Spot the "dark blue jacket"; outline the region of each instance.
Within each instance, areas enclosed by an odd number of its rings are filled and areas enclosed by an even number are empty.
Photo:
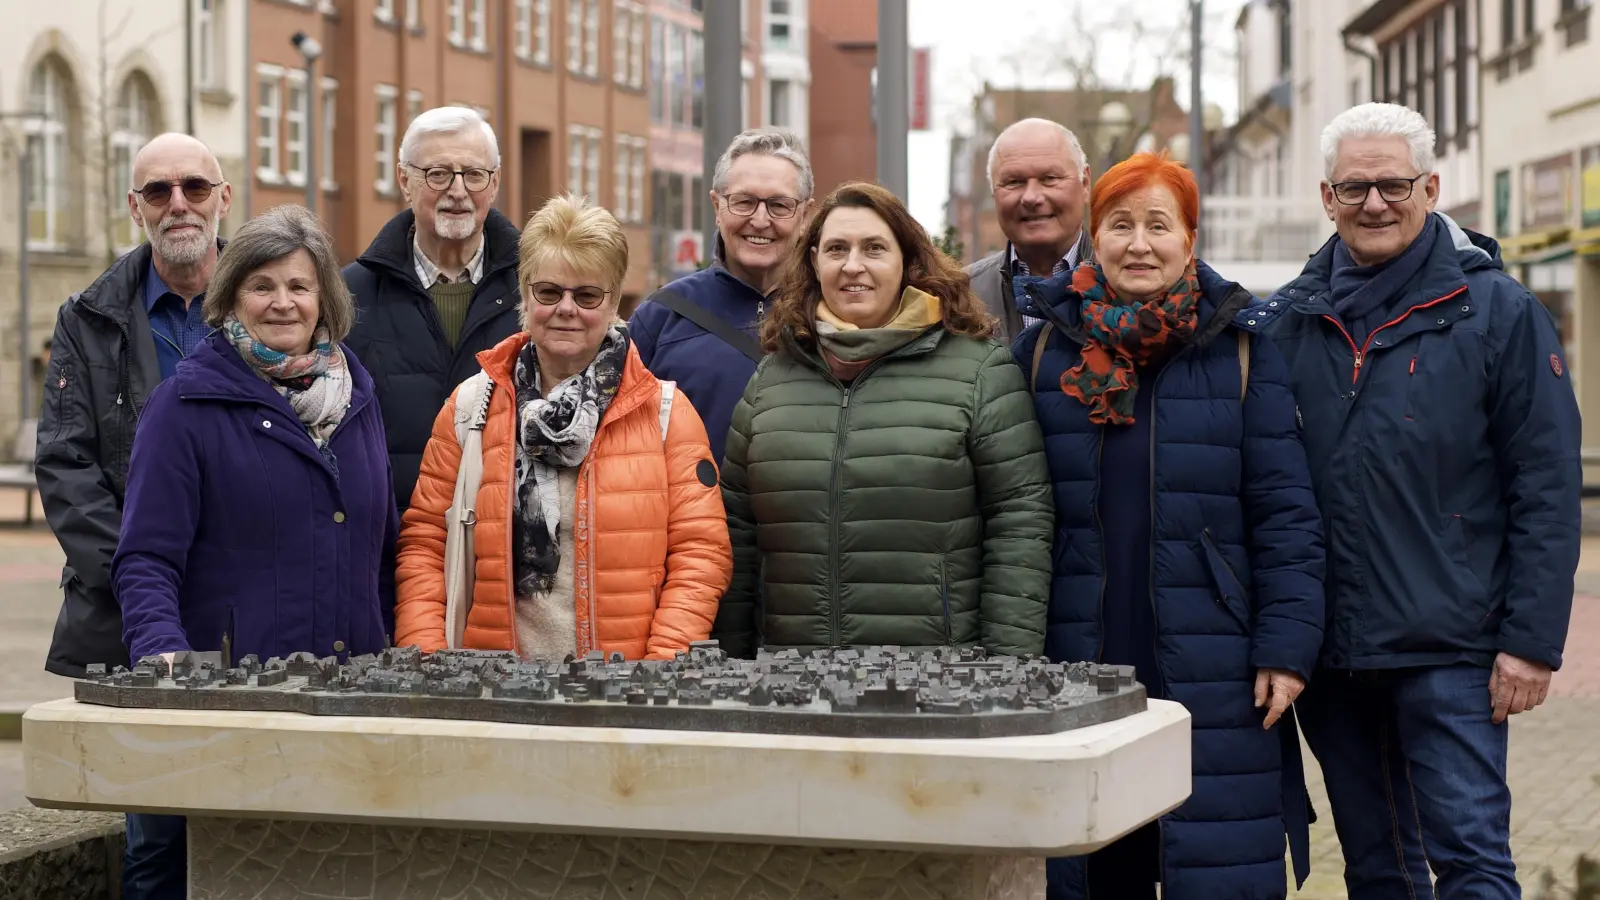
[[[120,543],[112,565],[112,582],[123,613],[123,635],[132,659],[175,650],[219,650],[228,634],[234,659],[253,653],[264,659],[304,650],[323,656],[378,652],[392,632],[394,548],[398,528],[381,417],[370,378],[351,351],[345,351],[353,379],[352,404],[330,440],[338,474],[319,452],[285,399],[250,369],[220,333],[214,333],[155,390],[143,412],[132,454]]]
[[[1264,732],[1262,711],[1252,705],[1256,670],[1275,667],[1309,677],[1322,639],[1324,550],[1305,455],[1295,432],[1294,406],[1282,360],[1270,342],[1253,336],[1247,393],[1241,403],[1241,364],[1232,313],[1250,303],[1249,294],[1201,264],[1200,320],[1195,340],[1172,357],[1152,384],[1154,411],[1151,438],[1153,496],[1129,496],[1111,501],[1152,504],[1150,591],[1136,598],[1103,598],[1103,537],[1095,514],[1103,491],[1114,497],[1119,485],[1100,480],[1102,427],[1089,421],[1087,407],[1058,388],[1062,372],[1078,362],[1083,338],[1078,296],[1069,289],[1070,275],[1015,280],[1024,313],[1054,322],[1036,380],[1036,404],[1055,492],[1058,522],[1045,654],[1056,660],[1096,660],[1100,654],[1104,603],[1153,603],[1156,623],[1156,658],[1167,698],[1182,703],[1192,716],[1193,791],[1187,803],[1161,819],[1163,880],[1167,897],[1278,898],[1286,892],[1283,856],[1287,834],[1301,879],[1308,862],[1307,804],[1297,736],[1292,717]],[[1055,867],[1069,895],[1084,896],[1082,860]],[[1012,350],[1025,371],[1031,369],[1039,324],[1020,335]]]
[[[1303,435],[1328,538],[1327,635],[1321,663],[1339,669],[1369,669],[1464,663],[1489,666],[1498,651],[1560,667],[1580,547],[1580,417],[1557,330],[1542,303],[1503,271],[1495,241],[1463,230],[1445,218],[1429,257],[1386,325],[1371,334],[1359,352],[1335,318],[1327,297],[1334,241],[1313,257],[1299,278],[1237,319],[1243,326],[1270,334],[1287,360],[1304,425]]]
[[[659,379],[675,381],[704,421],[714,456],[720,467],[734,408],[755,371],[757,363],[697,325],[647,298],[634,312],[629,323],[630,334],[646,367]],[[759,341],[759,326],[769,300],[717,263],[708,268],[679,279],[664,287],[703,307]]]

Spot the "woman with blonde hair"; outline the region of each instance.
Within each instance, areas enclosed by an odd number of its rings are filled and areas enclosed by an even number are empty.
[[[707,636],[732,568],[726,526],[707,434],[690,402],[645,369],[617,312],[628,263],[627,235],[612,214],[582,199],[563,196],[551,200],[527,222],[519,247],[523,331],[478,356],[483,371],[458,388],[437,418],[399,539],[395,644],[431,651],[451,646],[514,650],[525,659],[558,660],[596,650],[632,658],[669,658]],[[481,420],[482,483],[469,503],[475,514],[471,590],[460,636],[447,620],[447,519],[464,461],[457,418],[472,419],[486,395],[487,411]]]
[[[994,653],[1025,655],[1042,652],[1049,581],[1052,504],[1040,432],[1020,373],[1006,348],[992,339],[995,325],[958,266],[936,248],[899,200],[877,184],[851,183],[834,190],[807,224],[762,332],[767,355],[735,408],[722,477],[738,574],[719,612],[717,636],[733,654],[751,654],[762,640],[773,649],[885,644],[918,647],[979,645]]]

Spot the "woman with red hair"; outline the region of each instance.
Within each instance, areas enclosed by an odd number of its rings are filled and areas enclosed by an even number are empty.
[[[1112,167],[1094,187],[1089,226],[1094,258],[1057,277],[1016,279],[1023,314],[1044,320],[1019,336],[1012,351],[1030,379],[1055,492],[1057,517],[1045,650],[1050,658],[1133,665],[1151,697],[1181,702],[1192,716],[1192,793],[1183,806],[1087,858],[1051,860],[1048,898],[1155,898],[1158,882],[1165,897],[1253,900],[1286,896],[1285,843],[1294,851],[1298,881],[1306,876],[1308,806],[1291,703],[1315,664],[1323,632],[1323,551],[1320,524],[1284,361],[1267,340],[1252,331],[1251,295],[1194,258],[1200,199],[1190,171],[1162,156],[1145,153]]]

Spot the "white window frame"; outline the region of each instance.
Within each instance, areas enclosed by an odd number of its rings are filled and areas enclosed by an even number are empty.
[[[602,149],[603,133],[600,129],[590,128],[587,135],[588,168],[587,173],[587,195],[597,201],[600,196],[600,178],[603,161]]]
[[[630,57],[628,87],[635,89],[642,89],[644,85],[645,71],[647,63],[645,54],[648,26],[648,17],[643,2],[636,2],[630,38]]]
[[[387,24],[391,24],[395,22],[394,0],[376,0],[374,8],[374,17],[376,21]]]
[[[583,19],[585,0],[568,0],[566,21],[567,33],[567,68],[570,73],[577,74],[583,70]]]
[[[552,46],[552,15],[551,0],[534,0],[533,36],[534,34],[532,58],[538,64],[548,66],[551,60]]]
[[[574,194],[583,194],[586,186],[586,134],[588,130],[585,126],[573,125],[568,127],[567,190]]]
[[[59,250],[63,244],[61,232],[66,220],[65,172],[59,170],[67,167],[67,145],[69,138],[66,122],[65,86],[59,71],[51,63],[41,62],[43,70],[45,105],[42,110],[34,109],[32,103],[32,86],[33,72],[29,74],[29,109],[45,113],[45,118],[30,117],[23,119],[23,130],[29,143],[36,143],[34,159],[43,176],[43,183],[30,193],[29,220],[22,226],[29,229],[28,246],[30,250]],[[37,239],[32,234],[32,214],[36,206],[44,212],[44,236]]]
[[[447,16],[448,22],[448,42],[453,46],[458,48],[466,46],[466,0],[448,0]]]
[[[533,55],[533,0],[513,0],[514,54],[521,59],[531,59]]]
[[[375,133],[379,142],[373,156],[378,174],[374,181],[374,188],[381,196],[392,197],[398,193],[395,176],[398,147],[398,90],[394,85],[379,84],[374,87],[376,97],[375,118]],[[386,107],[389,115],[386,122],[385,117]]]
[[[135,154],[150,137],[154,127],[154,98],[148,91],[142,90],[131,74],[123,82],[118,91],[118,102],[115,119],[116,126],[109,136],[112,159],[117,167],[114,176],[118,189],[109,199],[112,211],[126,205],[126,196],[132,188],[132,165]],[[124,215],[116,217],[116,252],[125,252],[139,243],[139,230],[129,217]]]
[[[219,74],[224,68],[219,63],[219,42],[217,37],[218,7],[223,0],[198,0],[195,19],[196,67],[196,84],[202,88],[215,88],[220,84]]]
[[[590,79],[598,77],[600,14],[599,0],[585,0],[584,51],[585,56],[583,74]]]
[[[628,76],[630,19],[632,3],[627,0],[613,0],[613,32],[612,36],[613,46],[613,82],[619,85],[626,85]]]
[[[471,0],[469,19],[470,35],[469,44],[472,49],[479,52],[485,52],[487,48],[486,31],[487,15],[486,8],[487,0]]]
[[[795,82],[790,79],[769,79],[767,83],[766,114],[766,121],[769,126],[788,129],[793,127]],[[783,121],[779,122],[777,97],[775,91],[779,85],[783,85]]]
[[[633,151],[630,163],[631,194],[629,208],[633,216],[632,221],[637,224],[642,224],[645,220],[644,199],[647,188],[648,170],[646,155],[649,139],[637,135],[633,139]]]
[[[279,184],[283,182],[282,165],[284,160],[281,139],[284,99],[283,80],[283,67],[269,64],[257,64],[256,69],[255,100],[256,138],[254,150],[256,179],[268,184]],[[265,90],[269,88],[271,92],[269,102]]]
[[[335,138],[337,123],[337,106],[338,84],[336,78],[324,77],[320,79],[321,92],[319,100],[320,120],[318,172],[321,189],[326,192],[337,191],[338,185],[334,170],[336,161]]]
[[[424,96],[422,91],[417,89],[409,89],[406,94],[405,121],[408,127],[424,110]]]
[[[406,0],[405,13],[405,25],[408,29],[417,30],[421,28],[421,0]]]
[[[794,50],[796,41],[795,26],[796,14],[795,5],[798,0],[786,0],[789,4],[789,12],[781,14],[774,13],[772,9],[772,0],[766,0],[765,7],[765,35],[764,46],[788,52]],[[780,45],[773,40],[773,26],[783,24],[787,29],[787,36],[784,44]]]
[[[630,160],[632,149],[632,139],[629,135],[617,134],[614,139],[614,201],[611,210],[619,222],[632,222],[632,211],[629,204],[630,198],[629,182],[631,169]]]
[[[302,186],[306,184],[308,158],[307,151],[306,131],[311,95],[303,69],[292,69],[285,72],[283,96],[283,151],[284,177],[291,185]],[[295,139],[292,132],[298,124],[299,138]],[[294,103],[296,92],[300,95],[300,103]],[[298,154],[298,163],[293,162]]]

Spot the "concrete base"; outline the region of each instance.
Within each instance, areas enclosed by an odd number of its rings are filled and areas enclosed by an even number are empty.
[[[92,812],[70,812],[25,808],[0,813],[0,900],[115,900],[120,897],[124,819],[123,815]]]
[[[1044,860],[1026,857],[903,852],[495,831],[479,831],[244,819],[194,818],[189,820],[190,900],[307,900],[334,897],[356,900],[431,900],[438,897],[489,897],[509,900],[677,900],[764,898],[806,900],[1043,900]]]

